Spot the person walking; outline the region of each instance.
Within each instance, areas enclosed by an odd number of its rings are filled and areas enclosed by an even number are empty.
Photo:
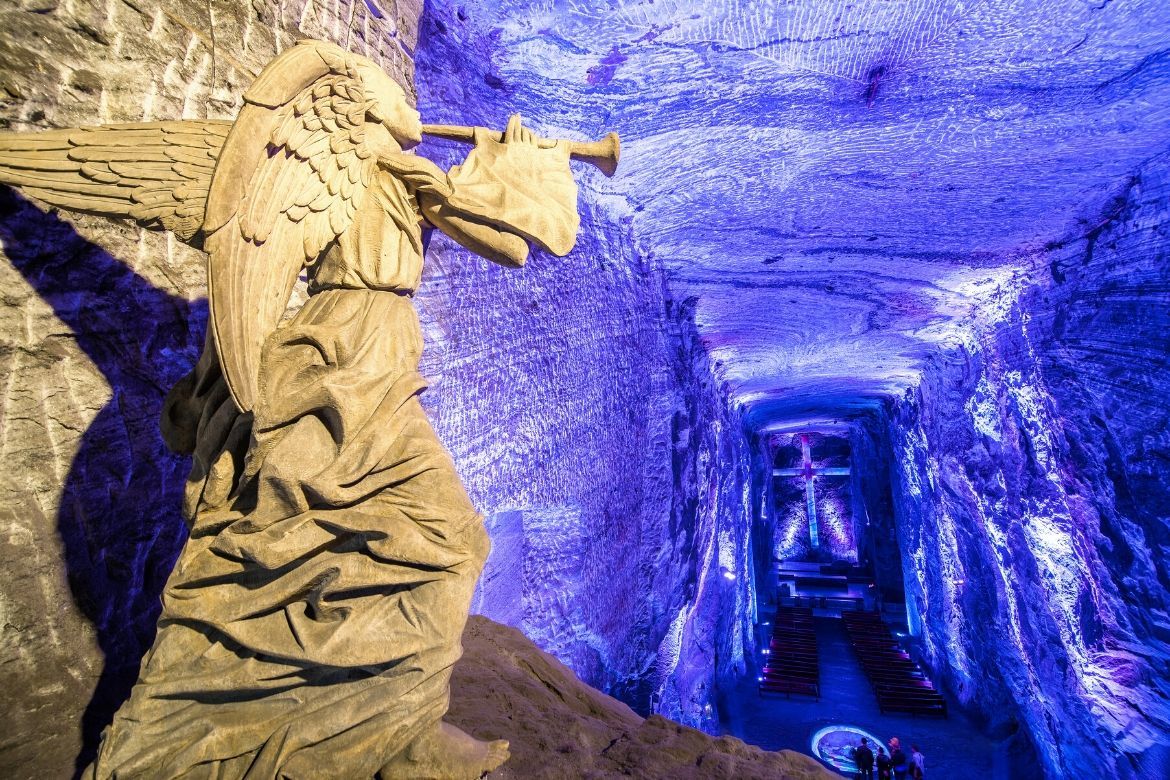
[[[878,746],[878,754],[876,758],[877,776],[878,780],[892,780],[892,773],[890,757],[886,753],[884,747]]]
[[[854,761],[858,769],[858,775],[859,780],[873,780],[874,755],[868,744],[868,738],[862,737],[860,746],[855,749],[854,754]]]
[[[894,780],[906,780],[908,772],[908,760],[906,755],[900,746],[900,740],[896,737],[889,739],[890,753],[890,761]]]
[[[909,776],[915,780],[923,780],[924,776],[924,756],[921,752],[916,744],[912,744],[911,749],[911,755],[909,761]]]

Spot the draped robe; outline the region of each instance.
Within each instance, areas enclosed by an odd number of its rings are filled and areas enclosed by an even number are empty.
[[[481,520],[418,402],[426,383],[417,371],[423,341],[411,298],[421,278],[423,250],[418,201],[402,179],[380,170],[352,226],[311,270],[308,303],[270,336],[260,357],[258,401],[252,414],[241,414],[233,403],[210,338],[197,366],[168,396],[162,428],[170,446],[193,457],[184,508],[191,534],[166,585],[156,641],[142,662],[139,680],[107,731],[88,777],[198,777],[215,778],[372,777],[415,738],[438,723],[447,709],[449,672],[461,653],[460,641],[473,589],[490,546]],[[575,193],[564,152],[545,156],[544,185],[529,174],[530,185],[555,193],[562,216],[551,221],[554,230],[576,232]],[[487,190],[509,189],[508,182],[482,185],[494,167],[489,156],[484,173],[464,176],[463,197],[468,211],[501,212]],[[517,221],[529,237],[540,238],[522,216]]]

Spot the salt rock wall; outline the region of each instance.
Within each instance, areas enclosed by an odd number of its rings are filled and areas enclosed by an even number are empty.
[[[857,502],[853,492],[853,478],[817,476],[813,478],[817,524],[817,547],[813,547],[804,476],[789,476],[775,479],[773,486],[777,528],[772,547],[772,557],[777,560],[809,560],[857,562],[862,541],[857,524]],[[853,461],[848,438],[832,434],[808,433],[813,468],[850,467]],[[773,454],[775,467],[782,469],[801,469],[803,462],[802,447],[798,436],[774,436],[780,441]]]
[[[853,456],[851,464],[854,495],[854,516],[859,532],[859,559],[872,567],[878,592],[884,604],[900,603],[904,600],[903,569],[893,506],[891,473],[892,453],[890,447],[888,422],[880,409],[860,417],[852,432],[851,445]]]
[[[924,653],[958,696],[984,713],[993,730],[1005,735],[1020,727],[1018,776],[1160,778],[1170,775],[1170,406],[1170,163],[1164,155],[1145,165],[1079,238],[1047,247],[1029,288],[1003,304],[999,325],[927,369],[921,386],[894,405],[889,423],[895,457],[896,495],[911,616],[919,623]],[[1028,740],[1033,744],[1038,767],[1027,764]]]
[[[0,186],[0,523],[0,666],[5,694],[0,699],[0,773],[7,777],[68,777],[76,762],[86,763],[101,730],[127,694],[153,636],[161,588],[186,535],[178,510],[188,463],[165,450],[157,420],[165,392],[191,367],[202,344],[206,318],[203,256],[163,236],[101,219],[49,213]],[[242,90],[275,54],[302,36],[330,39],[367,54],[412,92],[412,56],[422,2],[378,0],[379,19],[359,0],[356,10],[345,0],[198,3],[148,0],[100,3],[65,0],[28,0],[0,5],[0,129],[26,131],[111,122],[234,116]],[[344,32],[354,10],[352,35]]]
[[[589,683],[646,713],[653,711],[708,730],[715,730],[714,686],[741,667],[749,629],[750,582],[735,573],[748,570],[749,448],[738,416],[729,411],[694,326],[695,300],[673,300],[665,290],[660,268],[629,228],[635,207],[593,169],[580,164],[582,227],[577,247],[564,259],[536,251],[523,270],[502,269],[467,253],[439,234],[433,236],[418,304],[428,344],[423,371],[433,383],[424,400],[491,532],[493,547],[472,610],[519,628]],[[428,3],[416,62],[421,112],[427,122],[503,127],[516,111],[543,134],[604,132],[535,74],[512,89],[495,74],[494,32],[461,6]],[[461,159],[460,149],[427,143],[427,153],[446,166]]]

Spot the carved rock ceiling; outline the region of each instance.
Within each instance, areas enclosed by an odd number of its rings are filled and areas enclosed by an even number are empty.
[[[901,0],[712,2],[617,0],[610,2],[488,2],[461,4],[460,19],[493,43],[485,79],[511,105],[540,105],[537,126],[547,132],[619,130],[624,142],[623,170],[606,186],[629,203],[632,232],[640,250],[665,270],[673,298],[697,297],[697,324],[733,400],[746,404],[757,424],[791,423],[810,415],[840,415],[911,386],[936,348],[970,340],[981,323],[994,324],[1022,284],[1049,280],[1045,246],[1084,235],[1106,220],[1117,194],[1140,163],[1167,149],[1170,136],[1170,5],[1160,0]]]

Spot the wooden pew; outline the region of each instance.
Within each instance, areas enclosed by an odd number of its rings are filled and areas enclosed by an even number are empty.
[[[877,613],[869,612],[843,613],[847,637],[874,691],[881,712],[900,712],[947,717],[947,701],[925,675],[918,664],[893,636],[888,627]]]
[[[819,702],[820,694],[819,683],[800,680],[766,680],[759,682],[759,693],[785,693],[787,698],[792,693],[814,696]]]
[[[819,669],[816,665],[794,664],[783,665],[765,666],[762,670],[762,676],[766,679],[773,677],[798,677],[808,679],[819,680]]]
[[[762,676],[802,676],[814,678],[819,678],[819,668],[815,663],[799,662],[794,663],[776,664],[767,664],[762,669]]]
[[[929,696],[925,695],[903,695],[895,697],[878,697],[879,711],[883,714],[887,712],[904,712],[917,715],[934,715],[948,718],[946,699],[940,695]]]
[[[759,694],[776,693],[810,695],[820,699],[818,649],[812,610],[807,608],[780,607],[773,619],[772,635],[769,642],[769,653],[759,681]]]

